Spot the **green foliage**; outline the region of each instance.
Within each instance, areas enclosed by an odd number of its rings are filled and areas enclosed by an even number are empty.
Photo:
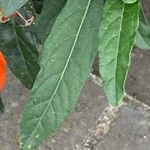
[[[135,3],[135,2],[139,0],[122,0],[124,3],[129,4]]]
[[[22,13],[15,18],[10,18],[10,20],[5,23],[0,23],[0,49],[4,54],[8,62],[8,66],[15,75],[22,83],[26,88],[32,88],[29,98],[24,107],[22,114],[20,126],[20,150],[29,150],[36,149],[45,139],[53,134],[57,128],[59,128],[63,122],[75,105],[83,85],[90,73],[92,64],[97,53],[99,53],[100,63],[100,72],[103,82],[105,93],[110,103],[115,106],[118,106],[122,103],[125,92],[125,83],[129,67],[130,67],[132,48],[136,41],[136,46],[145,49],[150,49],[150,26],[141,9],[139,16],[139,0],[29,0],[26,5],[27,0],[0,0],[0,8],[4,9],[5,15],[9,16],[17,10]],[[25,20],[27,21],[29,16],[34,17],[34,22],[29,26],[24,26],[20,24],[20,19],[25,25]],[[0,97],[0,111],[4,112],[4,106]],[[2,22],[3,14],[0,14],[0,22]],[[102,15],[103,16],[102,23],[101,21]]]
[[[5,55],[8,62],[8,65],[11,70],[15,75],[22,83],[25,87],[30,88],[32,88],[32,86],[35,80],[35,78],[39,70],[38,57],[38,53],[34,44],[32,40],[34,37],[33,33],[28,29],[28,31],[24,28],[18,26],[12,23],[8,23],[6,24],[0,24],[0,47]]]
[[[21,8],[19,7],[21,7],[29,0],[0,0],[0,9],[1,7],[4,11],[4,15],[9,16],[17,10]]]
[[[97,34],[101,18],[102,10],[103,5],[101,0],[82,0],[82,4],[80,0],[68,0],[66,5],[62,12],[58,17],[54,25],[51,33],[48,37],[45,43],[41,63],[41,68],[33,87],[30,97],[28,101],[25,106],[22,116],[20,131],[21,145],[22,149],[26,150],[28,147],[33,148],[37,146],[48,136],[53,134],[54,132],[62,123],[75,104],[79,95],[80,91],[90,72],[92,64],[96,54],[98,45],[98,38]]]
[[[1,96],[0,97],[0,112],[3,113],[4,111],[4,104],[3,104]]]
[[[39,14],[40,14],[43,8],[43,1],[45,0],[32,0],[32,4],[34,8],[36,13]]]
[[[119,0],[110,0],[106,2],[104,9],[104,14],[102,22],[100,26],[99,36],[100,36],[99,56],[100,62],[100,71],[103,82],[106,95],[109,101],[112,105],[117,106],[121,104],[125,93],[124,88],[124,86],[129,66],[130,66],[131,52],[133,45],[135,40],[136,32],[138,28],[139,20],[138,22],[139,8],[138,2],[135,3],[130,5],[127,5]],[[118,14],[119,11],[119,16]]]
[[[44,42],[50,33],[51,30],[56,18],[64,5],[65,5],[66,1],[67,0],[45,0],[43,4],[43,10],[38,20],[36,25],[37,33],[42,42],[43,44]]]
[[[142,49],[150,49],[150,25],[148,21],[144,15],[144,14],[141,9],[140,14],[140,20],[139,29],[137,33],[136,43],[136,47],[137,46]]]

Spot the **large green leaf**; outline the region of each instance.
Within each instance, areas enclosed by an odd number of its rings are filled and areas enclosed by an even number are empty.
[[[4,111],[4,104],[3,104],[1,96],[0,97],[0,112],[3,113]]]
[[[41,62],[41,69],[34,84],[31,94],[28,101],[25,106],[22,116],[20,130],[20,141],[21,149],[25,150],[27,149],[31,149],[37,146],[45,139],[50,135],[52,135],[57,128],[61,125],[68,114],[77,102],[77,97],[78,97],[82,87],[88,76],[91,70],[92,63],[97,52],[98,44],[98,30],[101,18],[102,11],[103,5],[102,0],[68,0],[66,5],[62,12],[58,17],[54,25],[51,33],[46,41]]]
[[[140,22],[138,31],[136,39],[136,46],[137,46],[142,49],[150,49],[150,25],[146,18],[145,17],[143,12],[142,11],[141,9],[140,14]]]
[[[1,7],[4,11],[4,14],[7,16],[11,15],[13,13],[22,7],[28,0],[0,0],[0,9]]]
[[[42,42],[43,44],[45,40],[48,36],[54,23],[56,18],[60,12],[63,6],[65,5],[66,1],[67,0],[44,0],[43,9],[41,14],[38,20],[36,25],[37,29],[37,33]]]
[[[104,10],[104,14],[102,22],[100,28],[99,37],[100,35],[99,58],[100,56],[100,70],[101,76],[103,80],[104,88],[107,97],[109,101],[112,105],[116,106],[120,105],[124,96],[125,91],[124,86],[129,66],[130,66],[131,52],[135,39],[137,28],[138,30],[139,18],[139,6],[138,2],[128,5],[119,0],[108,0],[106,3]]]
[[[8,23],[6,24],[0,24],[0,48],[3,52],[5,55],[8,62],[8,65],[11,70],[15,75],[23,84],[25,86],[28,88],[32,88],[34,81],[39,70],[38,57],[38,53],[36,49],[32,39],[33,39],[32,34],[31,32],[26,32],[25,33],[26,29]]]

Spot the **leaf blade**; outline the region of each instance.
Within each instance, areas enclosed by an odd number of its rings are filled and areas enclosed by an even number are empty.
[[[135,38],[136,33],[138,26],[138,22],[139,6],[138,2],[129,5],[125,4],[119,0],[108,0],[106,3],[104,10],[104,15],[103,20],[101,24],[99,35],[101,43],[99,47],[100,69],[100,73],[102,77],[104,86],[104,89],[107,97],[109,101],[112,105],[117,106],[121,104],[125,93],[125,91],[124,87],[126,78],[130,64],[131,58],[131,52]]]
[[[137,0],[122,0],[124,3],[129,4],[135,3]]]
[[[5,108],[3,103],[2,100],[1,95],[0,98],[0,112],[3,113],[4,112],[4,108]]]
[[[4,14],[5,16],[9,16],[13,13],[19,9],[24,5],[25,5],[25,3],[29,0],[18,0],[20,1],[16,0],[0,0],[0,8],[4,9]]]
[[[50,35],[46,41],[45,46],[43,53],[43,57],[41,63],[41,70],[34,85],[31,95],[28,102],[26,104],[23,112],[20,130],[21,137],[22,149],[26,149],[28,147],[33,148],[39,145],[48,135],[53,133],[62,123],[75,104],[78,96],[82,87],[90,72],[93,61],[96,54],[98,43],[97,44],[98,39],[97,34],[101,17],[102,5],[102,0],[96,0],[93,1],[89,0],[73,0],[75,1],[69,0],[66,5],[59,17],[57,19]],[[24,130],[29,127],[30,125],[30,131]],[[50,89],[46,94],[45,89]],[[35,116],[38,120],[33,120]],[[31,124],[29,121],[29,119],[33,121]],[[37,113],[37,109],[41,111]],[[43,107],[38,106],[43,104]],[[47,70],[48,67],[51,71]],[[91,36],[88,36],[90,32]],[[31,113],[36,111],[36,113]],[[44,99],[43,96],[43,92],[44,94]],[[44,122],[47,121],[48,123]]]
[[[35,46],[30,38],[33,36],[27,36],[25,31],[23,28],[19,27],[16,26],[9,23],[6,24],[0,24],[0,47],[5,55],[8,62],[8,65],[11,70],[17,78],[21,81],[24,86],[28,88],[32,88],[33,83],[37,74],[39,70],[38,57],[38,53]]]
[[[136,39],[136,46],[142,49],[150,49],[150,25],[148,21],[144,15],[144,14],[142,10],[140,10],[140,22],[138,31]]]
[[[45,0],[43,4],[43,9],[41,14],[38,20],[37,21],[36,30],[37,28],[37,33],[42,42],[43,44],[44,42],[48,36],[51,30],[56,18],[65,4],[66,2],[66,0],[54,0],[48,1],[50,0]]]

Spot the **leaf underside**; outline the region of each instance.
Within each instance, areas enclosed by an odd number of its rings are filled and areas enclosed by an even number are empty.
[[[128,5],[124,3],[119,0],[108,0],[105,5],[103,19],[101,23],[99,35],[100,39],[99,53],[100,63],[100,73],[103,80],[104,89],[107,97],[109,101],[112,105],[117,106],[121,104],[125,93],[125,91],[124,87],[126,78],[130,64],[131,58],[131,52],[133,45],[135,41],[135,38],[138,27],[139,10],[139,6],[138,2]]]
[[[78,97],[82,87],[88,76],[91,70],[91,67],[98,48],[98,30],[101,18],[102,10],[103,5],[102,0],[68,0],[63,10],[56,20],[50,35],[48,37],[45,44],[42,56],[41,65],[41,69],[34,84],[30,97],[23,110],[20,128],[20,145],[22,150],[31,149],[36,147],[45,140],[48,136],[53,134],[56,129],[62,124],[64,120],[72,109],[77,101],[77,97]]]

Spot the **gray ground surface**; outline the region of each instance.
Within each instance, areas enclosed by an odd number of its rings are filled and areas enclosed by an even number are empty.
[[[91,76],[87,81],[82,91],[79,102],[74,110],[71,114],[66,120],[62,128],[58,130],[54,137],[52,139],[48,139],[38,150],[75,150],[86,149],[85,146],[89,150],[109,150],[110,148],[113,150],[149,150],[150,146],[150,107],[139,102],[135,100],[131,102],[130,97],[125,105],[118,109],[111,108],[108,104],[106,100],[101,86],[101,83],[96,76]],[[6,106],[6,112],[0,116],[0,150],[19,150],[18,143],[18,134],[19,114],[29,92],[20,85],[20,84],[12,74],[10,74],[8,80],[8,84],[3,94],[4,102]]]
[[[128,93],[133,96],[147,104],[150,105],[150,51],[135,50],[133,53],[132,58],[132,62],[128,78],[126,88]]]
[[[141,107],[141,103],[140,105],[136,103],[128,103],[127,105],[121,108],[118,114],[118,118],[111,124],[110,130],[103,139],[96,147],[95,150],[140,150],[150,150],[150,108],[149,108],[145,110]]]

